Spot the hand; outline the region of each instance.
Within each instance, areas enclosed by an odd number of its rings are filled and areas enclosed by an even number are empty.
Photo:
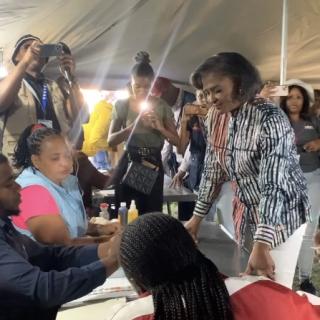
[[[303,146],[304,150],[306,150],[308,152],[315,152],[320,151],[320,139],[317,139],[309,142]]]
[[[192,237],[196,244],[197,242],[198,244],[198,240],[197,238],[200,225],[202,218],[198,216],[194,215],[193,215],[190,220],[185,223],[185,227]]]
[[[182,185],[183,179],[186,173],[187,172],[183,171],[178,170],[178,171],[174,177],[173,178],[171,183],[169,187],[172,188],[180,188]]]
[[[106,224],[97,224],[96,226],[98,234],[111,237],[120,232],[121,228],[120,223],[118,220],[115,219],[110,221]]]
[[[119,266],[119,262],[118,259],[121,241],[121,239],[122,233],[118,233],[113,237],[106,243],[100,244],[98,248],[98,255],[101,256],[101,252],[99,255],[99,251],[103,250],[107,251],[103,253],[104,257],[101,261],[103,261],[102,262],[106,268],[107,276],[109,276],[115,271],[116,271]]]
[[[242,275],[253,275],[264,276],[269,278],[273,280],[275,279],[275,265],[273,260],[270,254],[270,246],[264,243],[255,242],[251,253],[249,259],[248,264],[246,270]]]
[[[165,129],[164,128],[162,121],[160,120],[158,115],[153,111],[152,111],[147,114],[149,122],[149,126],[152,128],[157,130],[161,132]]]
[[[69,72],[71,77],[74,77],[75,73],[75,63],[74,59],[72,55],[64,54],[62,54],[62,55],[58,57],[60,65],[60,70],[63,76],[64,76],[64,71],[66,70]]]
[[[21,60],[19,63],[23,63],[27,66],[29,66],[31,63],[40,59],[40,54],[41,42],[39,41],[33,41],[26,51]]]
[[[265,84],[259,94],[259,96],[264,98],[266,99],[270,99],[273,93],[274,88],[275,90],[275,85],[269,84]]]

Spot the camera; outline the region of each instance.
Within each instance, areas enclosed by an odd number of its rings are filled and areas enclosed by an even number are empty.
[[[280,97],[281,96],[288,96],[288,86],[286,85],[277,85],[272,88],[270,96]]]
[[[40,47],[40,57],[45,58],[56,56],[59,56],[63,54],[63,46],[60,44],[45,44]]]

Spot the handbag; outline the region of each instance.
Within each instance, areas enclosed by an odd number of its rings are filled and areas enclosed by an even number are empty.
[[[154,186],[159,174],[159,167],[143,159],[140,162],[134,159],[130,159],[130,156],[128,151],[133,133],[137,127],[134,127],[125,145],[126,149],[116,168],[114,176],[112,180],[116,185],[122,184],[128,186],[133,189],[146,195],[150,194]],[[123,109],[123,120],[122,127],[126,127],[126,120],[127,118],[129,105],[125,105]]]
[[[122,183],[128,186],[133,189],[146,195],[150,194],[155,184],[159,174],[159,167],[145,160],[140,161],[142,162],[134,161],[129,162],[129,165],[127,171],[123,177]]]

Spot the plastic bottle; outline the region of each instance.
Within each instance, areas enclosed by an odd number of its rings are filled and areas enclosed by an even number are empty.
[[[99,216],[107,220],[109,220],[110,216],[109,218],[108,206],[109,207],[108,203],[101,203],[100,206],[100,211]]]
[[[110,216],[112,219],[116,219],[115,218],[117,215],[116,208],[115,204],[111,204],[110,211],[109,210],[110,214]]]
[[[120,207],[118,211],[118,217],[121,225],[123,226],[127,225],[128,217],[128,210],[126,206],[126,204],[125,202],[121,202]]]
[[[128,211],[128,223],[132,222],[133,221],[138,218],[138,211],[136,207],[136,204],[134,200],[132,200],[130,206],[129,210]]]

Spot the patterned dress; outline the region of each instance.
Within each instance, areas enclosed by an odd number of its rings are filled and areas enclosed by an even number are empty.
[[[295,144],[293,131],[287,117],[280,108],[262,99],[256,99],[252,104],[247,103],[242,106],[231,115],[225,114],[220,115],[215,109],[211,109],[207,118],[207,137],[210,142],[207,146],[203,176],[199,188],[199,194],[194,213],[199,216],[207,214],[213,202],[220,191],[222,184],[227,180],[231,180],[235,191],[233,203],[234,210],[233,215],[237,240],[243,246],[245,239],[245,235],[249,231],[252,240],[263,242],[275,247],[283,242],[302,224],[308,219],[310,209],[306,187],[306,182],[299,165]]]

